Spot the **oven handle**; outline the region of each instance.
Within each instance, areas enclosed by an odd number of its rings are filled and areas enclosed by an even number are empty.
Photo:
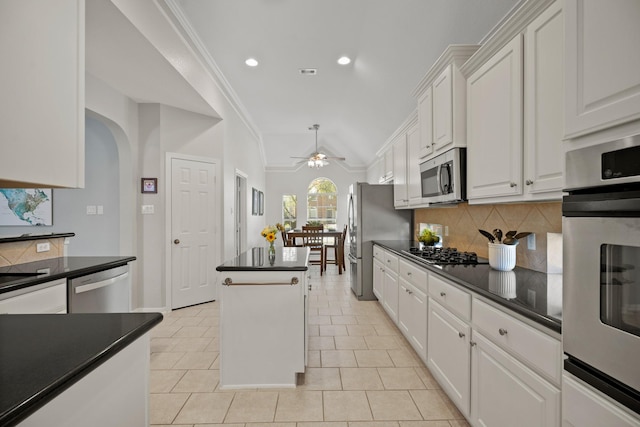
[[[74,289],[75,294],[79,294],[111,285],[116,282],[123,279],[127,278],[129,274],[128,272],[123,273],[123,274],[104,280],[84,285],[76,286]]]
[[[562,213],[564,217],[640,217],[640,193],[631,196],[628,192],[624,194],[609,193],[604,197],[597,198],[593,196],[581,195],[570,195],[564,197],[562,207]]]

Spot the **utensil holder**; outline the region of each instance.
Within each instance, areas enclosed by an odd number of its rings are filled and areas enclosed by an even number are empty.
[[[516,245],[497,244],[493,243],[488,243],[488,253],[489,263],[492,268],[501,271],[511,271],[515,267],[516,261]]]

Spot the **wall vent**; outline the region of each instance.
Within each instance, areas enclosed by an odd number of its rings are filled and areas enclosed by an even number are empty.
[[[316,75],[317,73],[317,69],[313,68],[302,68],[298,70],[301,75]]]

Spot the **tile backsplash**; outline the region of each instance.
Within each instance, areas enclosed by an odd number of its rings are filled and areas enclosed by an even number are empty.
[[[65,238],[52,238],[48,239],[32,240],[3,243],[0,244],[0,267],[3,267],[18,264],[64,256],[64,244]],[[36,244],[45,242],[50,242],[50,250],[45,252],[36,252]]]
[[[547,233],[562,233],[562,202],[546,202],[540,203],[470,205],[466,203],[445,207],[416,209],[414,217],[415,225],[414,229],[418,231],[420,223],[431,223],[442,224],[443,228],[448,225],[448,236],[443,236],[444,246],[455,247],[461,251],[474,251],[481,257],[488,258],[488,240],[479,233],[477,229],[483,229],[490,232],[497,227],[505,233],[509,230],[526,231],[535,233],[536,250],[527,250],[527,238],[522,238],[517,248],[516,265],[541,272],[547,272]]]

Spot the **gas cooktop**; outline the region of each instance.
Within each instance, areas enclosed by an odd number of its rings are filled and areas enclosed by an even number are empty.
[[[488,260],[479,258],[475,252],[460,252],[455,248],[439,247],[427,246],[423,248],[411,247],[409,251],[403,250],[403,252],[420,261],[428,264],[443,265],[469,265],[488,264]]]

